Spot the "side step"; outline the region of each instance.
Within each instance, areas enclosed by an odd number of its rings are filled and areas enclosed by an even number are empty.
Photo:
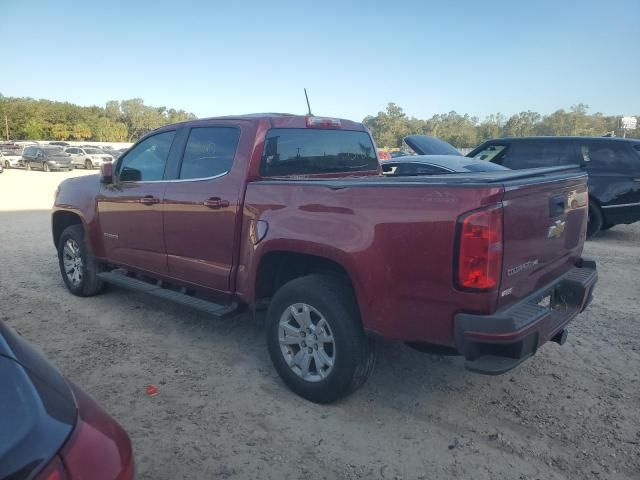
[[[238,306],[234,303],[230,305],[222,305],[172,290],[128,276],[123,270],[116,270],[112,271],[99,273],[97,276],[102,280],[113,285],[134,291],[148,294],[157,297],[204,312],[217,318],[224,318],[233,315],[236,311]]]

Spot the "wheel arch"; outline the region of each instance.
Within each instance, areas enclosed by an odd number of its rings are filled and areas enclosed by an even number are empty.
[[[64,230],[70,226],[79,224],[84,227],[84,222],[82,218],[78,213],[66,210],[58,210],[53,213],[52,218],[52,232],[54,245],[57,250],[58,246],[59,240]]]
[[[291,280],[313,274],[325,274],[338,275],[347,280],[357,298],[357,289],[353,277],[343,265],[334,259],[319,255],[289,250],[272,250],[261,257],[255,274],[254,291],[254,304],[270,299],[280,287]]]

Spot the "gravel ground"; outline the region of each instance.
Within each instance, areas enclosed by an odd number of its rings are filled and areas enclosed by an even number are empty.
[[[263,478],[502,479],[640,479],[640,224],[616,227],[586,245],[585,254],[599,260],[600,280],[593,305],[572,324],[566,345],[547,344],[533,359],[499,378],[476,375],[463,370],[461,359],[420,354],[400,344],[380,343],[376,368],[366,386],[347,399],[332,406],[316,406],[289,393],[271,366],[260,326],[245,315],[220,321],[144,296],[114,289],[94,298],[80,299],[67,292],[60,277],[50,234],[49,210],[55,188],[63,177],[91,172],[48,173],[9,170],[0,176],[0,316],[45,352],[60,369],[103,404],[132,436],[139,479]],[[151,382],[159,387],[159,395],[149,398],[143,388]]]

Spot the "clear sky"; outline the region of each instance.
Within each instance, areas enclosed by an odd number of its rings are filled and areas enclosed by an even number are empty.
[[[147,104],[185,109],[201,116],[271,111],[305,113],[303,86],[308,88],[314,113],[360,120],[367,114],[375,114],[391,100],[402,106],[407,114],[421,118],[453,110],[482,117],[495,111],[508,115],[529,109],[546,114],[582,102],[606,114],[640,114],[640,0],[593,1],[583,0],[494,1],[490,0],[410,1],[283,1],[97,0],[93,1],[43,0],[0,0],[0,93],[6,96],[26,96],[68,101],[83,105],[102,105],[108,100],[142,97]]]

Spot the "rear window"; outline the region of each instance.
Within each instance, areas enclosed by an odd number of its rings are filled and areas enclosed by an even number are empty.
[[[264,176],[283,176],[375,170],[379,167],[375,149],[368,133],[357,131],[317,129],[271,129],[267,133],[260,172]]]

